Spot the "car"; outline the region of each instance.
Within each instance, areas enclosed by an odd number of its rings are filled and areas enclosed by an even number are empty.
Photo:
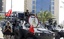
[[[63,28],[61,28],[58,26],[53,27],[53,25],[49,27],[52,29],[50,30],[56,33],[55,39],[61,39],[59,38],[64,37],[64,32]]]
[[[55,36],[55,33],[43,27],[43,25],[39,25],[36,29],[39,31],[40,31],[45,34]]]
[[[63,29],[57,26],[56,27],[52,27],[52,31],[60,32],[62,29],[63,31]]]
[[[48,39],[52,39],[55,35],[55,33],[43,27],[43,25],[39,25],[36,27],[34,27],[34,32],[36,36],[42,38],[46,39],[47,36]],[[28,30],[30,26],[30,24],[28,23],[26,23],[25,26],[26,29]],[[46,37],[45,38],[45,36],[46,36]]]

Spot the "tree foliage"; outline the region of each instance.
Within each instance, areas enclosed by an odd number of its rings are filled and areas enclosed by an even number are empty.
[[[46,23],[44,22],[49,20],[49,19],[53,17],[52,13],[47,11],[42,12],[44,11],[41,11],[41,12],[37,14],[38,19],[44,23]]]
[[[0,16],[0,20],[2,20],[6,18],[4,16]]]

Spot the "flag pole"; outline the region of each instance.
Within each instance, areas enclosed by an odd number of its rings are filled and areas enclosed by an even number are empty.
[[[11,11],[12,9],[12,0],[11,1]],[[11,19],[12,21],[12,17],[11,15]]]
[[[11,1],[11,11],[12,9],[12,0]]]

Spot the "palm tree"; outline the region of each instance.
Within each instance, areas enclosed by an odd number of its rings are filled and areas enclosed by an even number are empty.
[[[53,17],[53,16],[50,12],[46,11],[43,12],[42,10],[41,12],[37,14],[38,19],[44,23],[49,20],[49,19]]]

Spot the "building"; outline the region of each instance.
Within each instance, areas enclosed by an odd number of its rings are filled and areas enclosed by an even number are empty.
[[[0,12],[5,12],[6,10],[6,0],[0,0]]]
[[[0,0],[0,11],[2,11],[2,0]]]
[[[32,0],[24,0],[24,11],[29,10],[30,13],[32,10]]]
[[[51,0],[51,11],[54,15],[56,19],[58,24],[63,24],[64,22],[64,0]]]
[[[27,1],[29,0],[23,0],[25,1],[24,4],[25,4],[24,7],[25,9],[23,10],[27,10],[27,8],[30,12],[35,13],[39,13],[41,10],[46,11],[46,10],[49,11],[50,10],[51,12],[51,1],[49,0],[31,0]],[[45,6],[44,7],[44,5],[45,5]]]
[[[51,11],[51,0],[36,0],[36,13],[38,13],[42,10],[43,11]]]
[[[45,10],[50,11],[51,11],[51,12],[54,16],[56,19],[54,20],[57,20],[57,23],[60,24],[63,22],[64,22],[64,13],[63,15],[64,11],[64,0],[31,0],[29,1],[25,0],[25,9],[23,10],[27,10],[28,8],[29,11],[33,13],[37,13],[41,11],[42,10],[43,11],[47,11]]]
[[[59,0],[59,11],[58,9],[59,13],[59,23],[64,23],[64,0]]]
[[[53,3],[54,1],[53,0],[30,0],[28,1],[28,0],[24,0],[24,11],[26,11],[27,9],[31,12],[33,13],[39,13],[42,10],[42,11],[51,11],[53,13],[55,12],[53,11],[54,10],[54,6],[52,4],[55,4]],[[52,3],[52,4],[51,3]],[[53,9],[52,8],[53,8]]]
[[[57,24],[59,24],[59,0],[52,0],[51,3],[52,1],[51,6],[53,6],[52,9],[53,9],[52,12],[54,12],[55,19],[57,20]]]
[[[54,0],[55,4],[54,2],[54,8],[55,6],[54,11],[55,15],[58,21],[58,24],[60,24],[64,23],[64,0]]]
[[[24,10],[25,12],[28,8],[29,12],[35,13],[35,14],[40,12],[41,10],[44,11],[50,11],[53,15],[54,13],[54,0],[24,0]]]
[[[50,6],[51,8],[50,9],[51,13],[55,14],[54,13],[54,0],[50,0],[50,4],[51,2]]]

